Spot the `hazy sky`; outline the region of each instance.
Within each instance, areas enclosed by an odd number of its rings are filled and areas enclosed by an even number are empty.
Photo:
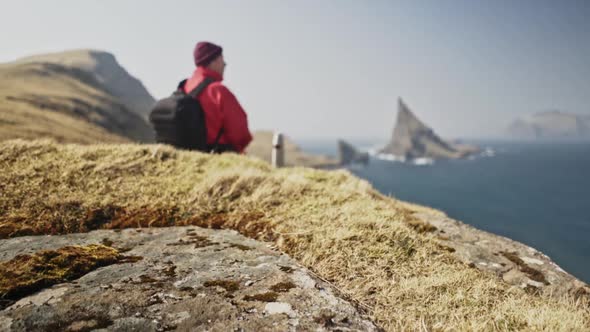
[[[281,130],[296,138],[333,137],[358,138],[389,138],[395,118],[397,97],[401,96],[415,113],[445,137],[496,137],[516,115],[554,108],[590,115],[590,0],[393,1],[301,0],[294,1],[262,0],[157,1],[0,0],[0,62],[9,61],[25,55],[75,48],[93,48],[111,51],[126,69],[141,80],[155,97],[163,97],[172,91],[179,80],[191,74],[193,69],[192,50],[196,41],[207,40],[222,44],[228,65],[225,80],[248,112],[251,128]]]

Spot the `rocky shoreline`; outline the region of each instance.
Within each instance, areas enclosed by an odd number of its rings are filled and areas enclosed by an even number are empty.
[[[445,213],[434,209],[404,202],[399,203],[409,209],[417,219],[432,226],[430,230],[437,241],[461,261],[471,267],[490,272],[496,275],[506,283],[517,286],[533,293],[540,293],[559,296],[568,294],[578,298],[583,298],[590,302],[590,286],[564,270],[546,255],[531,247],[508,238],[487,232],[448,217]]]

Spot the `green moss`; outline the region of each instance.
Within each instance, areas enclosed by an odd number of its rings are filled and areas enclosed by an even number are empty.
[[[103,245],[90,245],[88,246],[69,246],[54,250],[48,250],[29,255],[19,255],[8,261],[0,263],[0,298],[12,300],[17,300],[39,290],[55,284],[65,282],[76,279],[87,273],[100,267],[120,262],[123,258],[117,250]]]

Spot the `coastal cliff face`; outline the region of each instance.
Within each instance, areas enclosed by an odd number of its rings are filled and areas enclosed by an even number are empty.
[[[0,182],[3,194],[0,198],[0,289],[5,309],[0,311],[0,328],[22,332],[32,326],[117,330],[134,327],[155,331],[166,326],[184,330],[224,325],[237,327],[278,326],[295,331],[295,325],[315,327],[307,315],[325,329],[370,329],[373,323],[387,330],[407,329],[490,330],[500,325],[512,330],[582,330],[590,324],[590,312],[586,285],[581,283],[578,288],[562,288],[567,298],[543,290],[559,283],[565,273],[536,268],[543,257],[530,251],[498,252],[494,246],[484,250],[486,238],[457,225],[446,228],[444,217],[420,216],[421,211],[376,192],[369,184],[344,171],[323,171],[306,168],[273,169],[264,162],[236,154],[216,155],[179,151],[162,145],[65,145],[44,141],[10,141],[0,143]],[[507,269],[501,277],[479,267],[488,262],[482,252],[500,255],[496,264]],[[318,312],[296,303],[297,293],[304,297]],[[474,253],[469,264],[455,254]],[[319,286],[306,288],[305,273]],[[292,258],[264,250],[267,245]],[[323,286],[313,275],[333,286]],[[362,311],[370,315],[370,322],[362,317]],[[26,256],[15,256],[27,247]],[[357,304],[357,311],[351,310],[350,302]]]
[[[410,203],[401,203],[419,220],[432,226],[429,231],[439,243],[447,248],[455,257],[471,267],[484,271],[493,273],[505,282],[523,289],[534,294],[539,294],[565,296],[572,294],[586,298],[590,298],[590,286],[562,269],[546,255],[539,251],[522,243],[484,231],[450,218],[444,212]]]
[[[73,51],[36,56],[0,65],[0,139],[50,137],[62,142],[79,142],[83,143],[102,142],[121,142],[125,141],[152,142],[154,134],[150,126],[145,120],[145,115],[154,100],[138,80],[129,75],[116,61],[111,54],[95,51]]]
[[[409,159],[424,158],[443,159],[454,158],[461,158],[478,151],[477,147],[467,146],[456,146],[442,139],[429,127],[417,118],[400,97],[398,101],[398,110],[396,122],[390,142],[379,152],[402,157]]]
[[[580,115],[557,111],[549,111],[534,114],[516,119],[507,129],[508,134],[513,138],[519,139],[536,140],[586,140],[590,139],[590,116]]]

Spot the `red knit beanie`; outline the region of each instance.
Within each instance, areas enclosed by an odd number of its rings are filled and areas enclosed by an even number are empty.
[[[222,47],[209,42],[198,42],[195,47],[193,53],[194,61],[196,66],[206,66],[222,54]]]

